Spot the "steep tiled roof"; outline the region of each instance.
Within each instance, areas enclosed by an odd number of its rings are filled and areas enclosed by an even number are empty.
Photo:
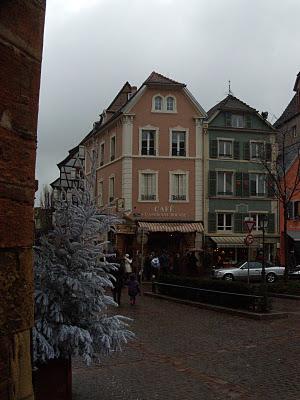
[[[220,110],[227,111],[241,111],[256,112],[258,111],[248,105],[237,98],[230,94],[229,95],[213,107],[207,113],[209,117],[213,115],[216,111]]]
[[[127,82],[126,82],[116,96],[112,102],[109,106],[106,111],[109,112],[113,112],[113,113],[119,110],[127,103],[128,99],[128,94],[132,92],[132,88],[130,84]]]
[[[282,114],[279,118],[274,124],[274,125],[276,128],[280,128],[283,124],[295,116],[300,111],[297,111],[297,94],[295,94],[290,102]]]
[[[183,83],[180,83],[175,81],[160,74],[154,71],[153,71],[143,84],[146,85],[153,85],[172,86],[176,86],[183,87],[187,86]]]

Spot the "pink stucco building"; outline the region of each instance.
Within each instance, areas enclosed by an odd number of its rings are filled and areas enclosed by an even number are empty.
[[[119,225],[115,245],[121,252],[134,251],[139,248],[141,241],[135,230],[147,232],[147,236],[142,240],[148,251],[166,248],[171,251],[183,251],[187,249],[200,248],[203,229],[203,136],[206,129],[204,121],[206,113],[184,84],[152,72],[139,89],[126,83],[109,106],[102,114],[99,122],[94,124],[94,128],[84,140],[85,152],[85,170],[88,175],[91,171],[92,165],[96,167],[95,195],[99,207],[110,207],[122,212],[127,222]]]

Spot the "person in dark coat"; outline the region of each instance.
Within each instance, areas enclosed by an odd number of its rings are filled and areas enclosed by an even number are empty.
[[[112,289],[114,301],[120,305],[121,305],[121,295],[124,282],[125,272],[124,263],[122,259],[120,263],[120,264],[115,271],[112,272],[113,277],[114,275],[115,281],[113,281],[114,288]]]
[[[138,281],[137,282],[135,274],[131,274],[129,278],[129,280],[127,284],[128,288],[128,294],[130,298],[130,303],[131,305],[135,305],[136,301],[136,295],[140,293],[140,289]]]

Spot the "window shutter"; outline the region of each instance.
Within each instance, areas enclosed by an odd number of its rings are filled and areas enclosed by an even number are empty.
[[[240,143],[235,141],[234,142],[234,159],[239,159],[240,157]]]
[[[268,217],[268,225],[267,229],[268,233],[274,233],[275,231],[275,215],[273,214],[269,214]]]
[[[267,143],[265,148],[266,160],[267,161],[271,161],[272,159],[272,147],[271,143]]]
[[[218,154],[218,144],[217,140],[210,140],[209,145],[209,154],[210,158],[217,158]]]
[[[250,160],[250,144],[251,143],[248,142],[244,143],[243,148],[244,152],[243,156],[244,154],[244,160]]]
[[[243,214],[239,213],[235,213],[234,216],[234,232],[238,233],[242,233],[243,231]]]
[[[274,198],[275,196],[275,187],[274,182],[270,178],[269,176],[266,180],[267,190],[267,196],[271,198]]]
[[[216,194],[216,180],[217,182],[216,175],[216,171],[209,171],[209,180],[208,184],[209,192],[209,196],[215,196]]]
[[[244,197],[249,197],[249,173],[243,173],[242,176],[243,174],[242,181],[243,182],[242,195]]]
[[[224,114],[225,121],[225,125],[226,127],[230,127],[232,126],[231,121],[231,113],[227,112]]]
[[[209,212],[208,215],[208,232],[216,232],[216,213],[213,213]]]
[[[251,115],[247,114],[245,116],[245,122],[246,128],[252,128],[252,120]]]
[[[243,192],[242,187],[243,182],[242,179],[242,173],[240,172],[236,172],[235,175],[236,191],[236,196],[241,197]]]

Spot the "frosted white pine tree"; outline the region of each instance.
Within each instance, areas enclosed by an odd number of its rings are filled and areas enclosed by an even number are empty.
[[[128,329],[129,318],[118,315],[112,315],[112,310],[108,306],[116,306],[112,298],[107,295],[107,290],[112,287],[110,272],[117,266],[104,260],[103,247],[105,243],[99,243],[99,233],[107,233],[113,222],[111,216],[101,215],[91,200],[88,190],[75,193],[77,199],[76,204],[66,201],[57,201],[55,208],[53,230],[41,239],[40,245],[35,248],[35,326],[33,330],[34,362],[44,362],[51,358],[60,357],[81,356],[88,365],[95,359],[99,360],[102,355],[118,350],[135,335]]]

